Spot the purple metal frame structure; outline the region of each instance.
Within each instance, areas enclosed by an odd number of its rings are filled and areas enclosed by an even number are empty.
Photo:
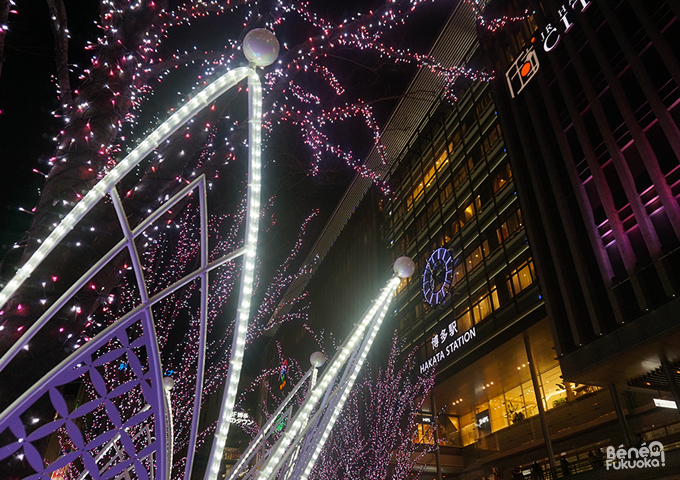
[[[173,444],[171,411],[163,381],[162,367],[152,309],[154,305],[191,282],[200,281],[201,289],[197,370],[191,430],[183,478],[189,480],[195,451],[204,372],[209,272],[243,255],[244,265],[232,353],[218,432],[226,439],[239,378],[249,315],[259,223],[261,144],[261,86],[255,67],[243,67],[228,72],[201,91],[145,139],[83,198],[42,243],[38,250],[0,293],[0,308],[13,295],[34,270],[96,204],[107,197],[114,206],[124,237],[44,312],[0,359],[0,371],[4,369],[41,329],[106,265],[127,248],[130,257],[140,298],[138,305],[60,363],[0,414],[0,434],[13,440],[0,445],[0,461],[12,455],[23,455],[35,473],[26,479],[48,479],[53,472],[76,462],[82,476],[97,479],[120,479],[130,475],[143,480],[166,480],[171,476]],[[141,161],[187,121],[244,78],[248,79],[250,104],[249,165],[245,246],[208,264],[208,224],[206,202],[206,179],[202,176],[190,183],[134,228],[130,227],[115,185]],[[180,280],[150,297],[137,247],[141,234],[184,198],[198,190],[200,217],[200,266]],[[47,465],[33,444],[57,432],[63,427],[76,448]],[[58,388],[80,379],[90,383],[96,393],[94,398],[70,411]],[[79,426],[84,417],[98,409],[106,415],[106,428],[94,438],[86,440]],[[56,412],[54,419],[26,422],[22,415],[46,396]],[[120,384],[106,384],[104,372],[122,363],[129,365],[133,377]],[[121,398],[135,398],[137,407],[121,409]],[[216,435],[213,451],[220,451],[220,436]]]

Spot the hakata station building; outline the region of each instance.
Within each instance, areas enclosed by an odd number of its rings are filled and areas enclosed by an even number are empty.
[[[395,195],[387,199],[370,189],[367,180],[355,179],[308,257],[318,259],[314,275],[290,287],[293,296],[308,282],[311,324],[337,320],[321,314],[334,306],[340,319],[354,299],[371,299],[395,258],[406,254],[416,262],[416,274],[399,285],[393,317],[383,329],[398,329],[405,353],[418,346],[415,376],[435,373],[436,385],[421,414],[415,437],[422,444],[439,444],[438,452],[424,457],[424,479],[532,478],[555,478],[573,474],[588,478],[672,478],[680,469],[680,299],[680,2],[624,0],[487,1],[484,17],[511,19],[503,26],[478,24],[465,1],[456,6],[432,50],[434,57],[495,73],[492,82],[459,81],[453,103],[433,75],[420,71],[411,83],[409,92],[431,91],[434,95],[405,96],[388,122],[383,139],[392,162],[384,176]]]

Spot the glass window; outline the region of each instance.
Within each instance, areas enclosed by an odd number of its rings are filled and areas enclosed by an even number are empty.
[[[475,442],[478,438],[477,428],[476,428],[474,412],[470,412],[460,417],[460,421],[462,426],[461,429],[462,442],[464,446],[469,445]]]
[[[510,292],[514,292],[515,295],[522,291],[534,282],[535,276],[533,262],[530,258],[528,261],[518,267],[518,268],[511,271],[508,281],[508,287]]]
[[[465,166],[466,165],[462,165],[453,173],[452,180],[454,188],[458,188],[465,180],[467,176],[467,172]]]
[[[435,197],[433,201],[429,204],[427,210],[427,214],[428,218],[432,218],[433,217],[435,213],[439,211],[439,201],[437,197]]]
[[[489,315],[492,311],[490,296],[486,295],[487,296],[482,297],[478,302],[473,305],[473,312],[475,323],[477,323]]]
[[[544,404],[547,410],[566,403],[567,401],[567,390],[565,385],[561,378],[561,370],[558,365],[539,375],[542,383],[543,395],[545,400]]]
[[[453,187],[450,182],[447,182],[445,186],[441,189],[440,194],[440,202],[442,206],[446,205],[447,204],[449,200],[453,198]]]
[[[481,213],[482,211],[482,205],[481,196],[477,195],[474,200],[474,209],[476,213]]]
[[[461,140],[462,136],[463,135],[464,135],[467,130],[467,125],[463,124],[452,134],[452,141],[450,144],[450,148],[452,152],[455,147],[457,147]]]
[[[490,294],[484,288],[484,292],[478,299],[473,306],[473,314],[475,323],[477,323],[493,312],[493,310],[499,308],[499,302],[496,288],[494,287]]]
[[[475,213],[475,208],[473,202],[470,202],[463,210],[459,216],[461,227],[465,225],[466,223],[472,219]]]
[[[524,397],[520,384],[516,387],[511,389],[505,393],[507,416],[509,424],[512,425],[519,423],[526,418]]]
[[[452,239],[450,229],[449,227],[448,227],[444,229],[443,236],[443,246],[446,246],[451,240]]]
[[[469,273],[481,262],[483,257],[482,250],[481,246],[476,247],[466,258],[466,268]]]
[[[465,332],[473,326],[473,320],[471,312],[468,306],[465,310],[456,320],[459,332]]]
[[[499,243],[503,243],[503,241],[507,239],[513,235],[517,231],[522,228],[522,224],[521,211],[518,209],[510,215],[501,225],[497,230],[497,235]]]
[[[521,385],[523,393],[524,399],[524,411],[527,418],[534,415],[538,414],[538,410],[537,406],[536,397],[532,381],[530,380],[525,382]]]
[[[427,215],[424,213],[417,217],[415,223],[415,229],[417,233],[418,234],[422,233],[424,230],[427,224]]]
[[[397,212],[398,210],[398,214],[399,218],[403,217],[403,216],[405,212],[405,206],[403,202],[399,205]]]
[[[438,416],[438,424],[439,422],[437,433],[440,444],[448,446],[454,446],[461,447],[462,445],[461,441],[460,422],[458,417],[443,413]]]
[[[419,320],[422,316],[424,312],[424,308],[421,302],[416,302],[414,310],[415,316],[415,321]]]
[[[451,238],[458,233],[460,228],[460,224],[458,219],[456,216],[449,224],[446,228],[446,232],[449,237]]]
[[[522,369],[521,379],[516,377],[516,382],[511,389],[506,384],[503,392],[483,403],[475,405],[472,410],[458,417],[459,423],[455,423],[453,419],[447,423],[445,419],[440,419],[440,425],[446,425],[442,439],[443,444],[451,438],[453,433],[460,431],[460,438],[463,445],[468,445],[477,441],[490,432],[495,432],[507,427],[519,424],[528,418],[538,414],[538,408],[533,383],[529,377],[528,369]],[[539,380],[542,396],[549,409],[566,403],[568,398],[572,399],[598,390],[597,387],[562,382],[559,364],[555,362],[546,366],[544,371],[540,373]],[[480,424],[481,419],[485,417],[488,411],[489,426]],[[453,399],[453,404],[457,403],[457,399]]]
[[[445,148],[439,155],[435,163],[436,170],[439,172],[446,164],[448,164],[449,157],[449,153]],[[450,143],[449,147],[449,151],[453,149],[453,143]]]
[[[463,279],[464,275],[465,275],[463,263],[459,261],[459,264],[454,267],[452,283],[454,285],[456,284]]]
[[[424,179],[425,188],[429,188],[434,180],[435,176],[435,169],[434,165],[430,164],[429,166],[425,168],[425,172]]]
[[[422,178],[419,178],[413,188],[413,197],[414,201],[418,200],[419,198],[422,194],[424,190],[423,186],[423,182]]]
[[[512,174],[509,163],[506,162],[499,168],[495,176],[494,176],[492,184],[494,193],[498,192],[512,177]]]
[[[493,127],[492,127],[484,139],[482,143],[482,151],[487,153],[494,149],[498,142],[501,137],[500,125],[498,123]]]
[[[488,93],[484,95],[479,99],[475,109],[475,113],[478,118],[486,108],[491,102],[491,95],[492,94]]]
[[[418,265],[418,270],[419,272],[423,272],[425,270],[425,266],[428,259],[428,253],[430,252],[423,252],[420,256],[417,263]]]
[[[426,423],[418,423],[414,438],[415,443],[434,445],[434,431],[432,423]]]
[[[489,400],[489,408],[492,432],[496,431],[509,426],[509,423],[505,406],[504,396],[502,394]]]
[[[398,286],[396,293],[399,294],[405,289],[408,283],[407,279],[406,278],[402,278]]]

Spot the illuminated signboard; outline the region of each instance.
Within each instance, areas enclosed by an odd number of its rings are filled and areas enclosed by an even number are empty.
[[[664,408],[677,409],[676,403],[673,401],[655,398],[653,399],[655,406]]]
[[[476,327],[472,327],[464,332],[459,332],[457,322],[453,321],[448,326],[432,336],[430,340],[432,345],[433,355],[420,365],[419,370],[422,375],[439,363],[471,342],[476,336]]]
[[[561,35],[570,31],[574,24],[568,15],[574,11],[584,12],[591,4],[591,0],[568,0],[567,3],[561,5],[557,12],[560,21],[555,26],[549,22],[540,34],[540,38],[544,52],[549,52],[556,48],[561,39]],[[512,99],[520,93],[535,75],[539,68],[539,62],[534,48],[532,46],[520,54],[507,71],[505,75]],[[536,38],[532,38],[533,44]]]
[[[491,429],[490,414],[488,409],[481,412],[476,413],[476,424],[480,437],[486,436],[491,433]]]
[[[576,10],[576,8],[580,6],[580,11],[584,12],[591,4],[590,0],[569,0],[567,4],[562,5],[557,11],[563,29],[563,33],[568,33],[573,26],[573,24],[567,16],[570,12],[567,8],[568,5],[571,10]],[[550,52],[552,50],[559,44],[561,37],[558,27],[549,23],[541,34],[541,40],[543,43],[543,47],[546,52]]]

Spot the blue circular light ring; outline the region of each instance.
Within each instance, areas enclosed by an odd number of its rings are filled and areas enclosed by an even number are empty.
[[[429,304],[434,305],[441,303],[445,298],[452,283],[453,275],[453,259],[449,251],[444,248],[439,248],[431,254],[426,264],[426,267],[423,273],[423,292],[425,299]],[[435,281],[434,274],[435,269],[440,266],[443,268],[444,276],[444,281],[439,289],[433,290]]]

